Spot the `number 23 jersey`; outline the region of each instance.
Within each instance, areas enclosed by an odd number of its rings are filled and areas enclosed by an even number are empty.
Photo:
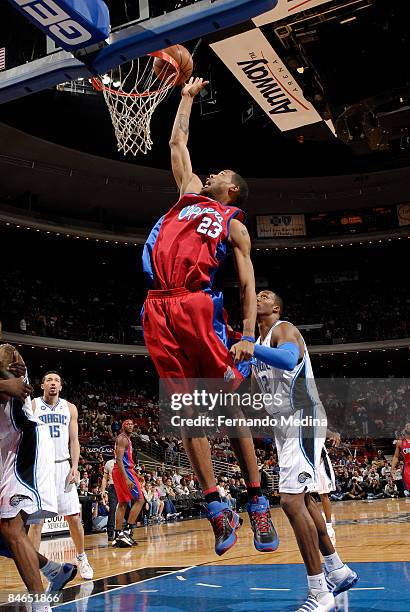
[[[211,288],[214,276],[220,264],[226,256],[230,222],[234,217],[243,222],[246,218],[243,211],[231,205],[224,205],[217,201],[203,195],[195,194],[184,194],[179,200],[157,223],[152,230],[144,247],[143,260],[143,268],[149,284],[153,288],[162,290],[180,288],[185,288],[191,291],[198,291]]]

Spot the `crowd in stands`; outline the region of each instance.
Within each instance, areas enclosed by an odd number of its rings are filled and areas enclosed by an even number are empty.
[[[101,342],[134,344],[143,342],[140,327],[140,312],[144,297],[144,280],[141,267],[141,249],[90,244],[70,240],[42,239],[31,235],[26,237],[24,252],[17,252],[0,278],[0,318],[6,331],[32,335]],[[399,245],[373,250],[359,246],[344,250],[342,258],[334,251],[326,251],[326,258],[318,252],[260,254],[255,252],[254,262],[257,288],[274,288],[285,299],[284,318],[301,327],[308,344],[337,344],[352,341],[371,341],[409,337],[410,330],[410,295],[395,261],[405,261],[407,255]],[[241,325],[240,301],[232,263],[229,259],[215,283],[222,286],[231,324],[239,329]],[[2,236],[4,243],[14,249],[15,233]],[[390,270],[388,282],[380,278],[380,268]],[[23,256],[30,250],[31,258]]]

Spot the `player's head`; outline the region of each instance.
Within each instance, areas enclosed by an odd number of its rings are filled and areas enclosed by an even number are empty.
[[[246,181],[238,174],[231,170],[224,170],[216,174],[210,174],[206,180],[204,185],[201,190],[201,194],[208,196],[225,204],[232,203],[242,207],[245,204],[248,197],[249,190]]]
[[[410,422],[409,422],[407,423],[406,423],[404,428],[404,432],[406,436],[410,436]]]
[[[282,315],[284,306],[282,298],[277,294],[270,290],[261,290],[257,295],[257,315],[258,319],[274,316],[278,320]]]
[[[134,428],[134,424],[132,420],[130,419],[126,419],[122,424],[122,428],[125,433],[128,434],[132,433]]]
[[[62,377],[58,372],[54,371],[48,371],[43,375],[42,379],[41,388],[45,397],[58,397],[59,394],[62,388]]]

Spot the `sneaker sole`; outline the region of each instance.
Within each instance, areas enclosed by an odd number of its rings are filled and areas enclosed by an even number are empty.
[[[343,592],[347,591],[348,590],[354,586],[359,581],[359,577],[355,572],[354,577],[351,577],[345,579],[345,580],[336,587],[333,591],[333,595],[336,596]]]
[[[276,551],[279,545],[280,541],[278,536],[274,541],[273,543],[268,544],[264,545],[259,543],[254,540],[254,544],[255,548],[258,552],[272,552]]]

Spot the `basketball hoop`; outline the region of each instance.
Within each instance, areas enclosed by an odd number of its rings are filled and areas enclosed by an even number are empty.
[[[176,60],[162,50],[150,53],[144,57],[135,59],[112,70],[106,75],[92,78],[91,82],[95,90],[102,92],[110,114],[117,142],[118,151],[122,151],[125,155],[129,153],[135,156],[139,152],[146,154],[152,147],[150,125],[152,116],[159,103],[163,100],[178,81],[180,74],[180,67]],[[164,67],[159,73],[154,71],[153,65],[156,57],[164,61]]]

